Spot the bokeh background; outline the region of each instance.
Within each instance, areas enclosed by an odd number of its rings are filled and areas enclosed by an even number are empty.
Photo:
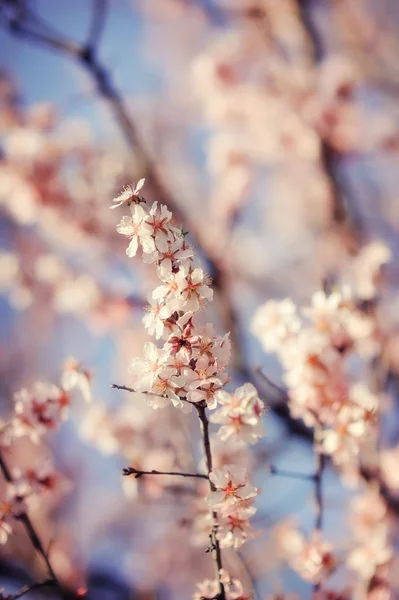
[[[9,460],[25,463],[51,454],[64,483],[60,492],[44,500],[34,515],[52,547],[53,562],[72,586],[88,586],[92,598],[182,599],[190,597],[196,581],[209,574],[209,562],[202,550],[182,551],[189,536],[190,486],[145,484],[127,489],[120,469],[131,461],[159,468],[201,459],[196,420],[169,410],[153,414],[144,406],[134,405],[124,392],[110,389],[110,383],[129,385],[128,365],[147,339],[141,320],[147,294],[155,284],[153,268],[125,257],[125,242],[114,229],[122,214],[108,210],[112,200],[127,183],[146,177],[145,196],[169,206],[214,281],[215,299],[208,316],[222,333],[231,330],[233,383],[252,381],[271,408],[265,417],[267,436],[258,446],[255,459],[310,473],[314,459],[308,431],[289,417],[280,392],[256,373],[257,364],[278,385],[281,375],[277,359],[264,353],[249,326],[256,308],[267,300],[287,297],[306,304],[314,291],[331,282],[366,243],[383,239],[393,251],[386,292],[386,325],[395,348],[398,301],[397,290],[399,238],[398,178],[399,120],[399,3],[391,0],[125,0],[1,0],[0,5],[0,221],[1,409],[4,417],[11,409],[13,392],[37,379],[59,381],[65,359],[72,355],[92,373],[92,403],[88,407],[77,393],[67,423],[49,437],[48,448],[21,447]],[[277,568],[268,531],[280,518],[294,513],[304,526],[311,526],[313,506],[309,482],[273,478],[259,467],[256,483],[266,491],[259,503],[257,517],[262,534],[244,554],[238,566],[230,556],[231,568],[241,569],[241,579],[255,579],[260,599],[280,586],[309,597],[309,587],[291,572]],[[22,583],[41,567],[22,536],[0,550],[3,584]],[[326,532],[334,541],[343,533],[342,509],[349,496],[329,467],[325,476]],[[392,417],[384,430],[387,440],[397,442],[396,420]],[[118,421],[117,433],[107,436],[105,420]]]

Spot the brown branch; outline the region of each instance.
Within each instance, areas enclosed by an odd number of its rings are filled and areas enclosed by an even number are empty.
[[[206,412],[206,404],[203,402],[195,405],[200,422],[207,471],[209,476],[213,468],[211,447],[209,433],[209,421]],[[220,571],[222,568],[222,560],[220,544],[216,536],[217,513],[213,510],[212,515],[214,523],[211,538],[212,536],[212,541],[211,550],[215,566],[215,574],[216,578],[219,582],[219,590],[218,600],[226,600],[226,598],[224,586],[220,579]],[[209,478],[209,488],[211,492],[217,491],[213,482]]]
[[[42,558],[45,563],[52,582],[53,582],[60,592],[62,598],[66,600],[72,596],[63,588],[54,571],[48,556],[44,549],[44,547],[38,534],[35,529],[29,516],[26,511],[15,518],[22,523],[34,548]],[[12,474],[0,453],[0,469],[6,481],[11,484],[13,483]]]
[[[179,476],[187,478],[196,478],[209,479],[208,475],[204,474],[195,473],[179,472],[172,472],[153,470],[149,471],[145,471],[137,469],[133,467],[127,467],[129,468],[124,468],[122,472],[124,476],[129,476],[134,474],[136,479],[144,475],[162,475]]]
[[[135,389],[122,385],[112,384],[109,386],[113,389],[117,389],[127,391],[131,393],[137,393]],[[142,391],[141,393],[143,393]]]

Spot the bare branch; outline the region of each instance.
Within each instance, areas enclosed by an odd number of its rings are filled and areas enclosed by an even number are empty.
[[[209,479],[208,475],[204,474],[195,473],[177,472],[170,472],[154,470],[148,471],[144,471],[136,469],[133,467],[123,468],[123,476],[129,476],[134,474],[136,479],[144,475],[162,475],[179,476],[187,478],[196,478]]]
[[[131,393],[136,393],[136,389],[135,391],[134,389],[123,385],[112,384],[109,386],[113,389],[117,389],[127,391]]]

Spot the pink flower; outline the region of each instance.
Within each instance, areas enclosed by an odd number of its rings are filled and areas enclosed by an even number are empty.
[[[125,253],[131,258],[136,255],[139,244],[141,244],[144,253],[151,253],[155,251],[154,241],[152,235],[152,228],[147,222],[148,214],[142,206],[137,204],[134,204],[130,206],[132,217],[125,216],[123,217],[117,227],[118,234],[119,233],[126,236],[131,240]]]
[[[227,465],[218,469],[213,469],[209,476],[211,481],[218,490],[209,493],[206,499],[209,505],[214,509],[220,509],[247,500],[256,496],[258,492],[257,488],[249,484],[246,478],[246,469],[233,465]]]
[[[114,204],[109,207],[112,209],[114,209],[124,204],[130,205],[133,202],[137,202],[135,201],[139,200],[138,192],[143,188],[145,181],[144,177],[138,181],[138,184],[128,184],[124,189],[119,195],[119,196],[113,199]]]
[[[252,320],[251,327],[252,333],[260,340],[266,351],[273,351],[278,349],[284,343],[299,331],[300,325],[300,321],[297,315],[296,308],[291,299],[286,299],[281,301],[270,301],[258,308]]]
[[[249,539],[255,537],[255,533],[252,528],[249,522],[250,517],[254,515],[256,510],[253,506],[242,508],[238,505],[227,514],[225,516],[224,513],[220,514],[218,520],[218,527],[216,536],[219,541],[222,548],[232,547],[237,550],[241,546]]]
[[[64,364],[64,371],[61,378],[61,387],[68,392],[75,388],[79,389],[85,401],[90,403],[91,399],[91,374],[86,370],[82,368],[74,358],[70,357]]]
[[[12,424],[13,434],[17,437],[28,435],[33,441],[37,443],[41,435],[54,428],[58,425],[59,421],[66,417],[66,411],[69,405],[69,397],[65,391],[54,385],[47,384],[43,382],[37,382],[30,391],[23,389],[15,394],[15,416]]]
[[[11,524],[13,519],[25,512],[25,506],[23,502],[19,497],[15,495],[15,492],[10,485],[7,489],[7,493],[6,500],[0,501],[0,545],[3,545],[7,543],[8,539],[12,532],[12,528]]]
[[[248,383],[240,387],[232,394],[222,390],[217,393],[216,398],[221,407],[214,413],[210,417],[211,422],[217,423],[222,425],[219,430],[219,435],[222,440],[228,440],[232,435],[236,439],[246,443],[256,443],[264,433],[261,417],[264,407],[263,403],[258,397],[257,392],[252,384]]]

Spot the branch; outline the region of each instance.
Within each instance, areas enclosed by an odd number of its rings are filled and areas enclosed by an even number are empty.
[[[128,387],[124,385],[111,384],[110,387],[113,389],[117,389],[127,391],[131,393],[138,393],[132,388]],[[140,392],[143,393],[145,392]]]
[[[267,468],[270,474],[283,477],[294,479],[298,479],[306,481],[316,481],[316,474],[309,474],[292,471],[278,468],[273,465],[268,465]]]
[[[122,472],[124,476],[129,476],[134,474],[136,479],[144,475],[162,475],[179,476],[189,478],[196,478],[209,479],[208,475],[204,474],[195,473],[177,472],[170,472],[154,470],[148,471],[144,471],[136,469],[133,467],[127,467],[129,468],[124,468]]]
[[[23,597],[24,596],[30,592],[34,590],[39,589],[43,587],[47,587],[56,585],[55,581],[51,579],[41,582],[34,583],[23,587],[15,594],[8,599],[11,600],[16,600]]]
[[[34,548],[43,559],[45,563],[52,582],[59,589],[62,599],[67,600],[72,596],[63,588],[54,571],[40,538],[33,525],[27,512],[24,512],[15,518],[22,523]],[[6,481],[11,484],[13,483],[13,479],[11,473],[2,456],[0,454],[0,469]]]
[[[211,492],[217,491],[213,482],[209,479],[209,475],[213,468],[212,457],[209,433],[209,421],[206,412],[206,403],[199,403],[194,405],[197,411],[200,422],[207,470],[209,483],[209,488]],[[220,579],[220,571],[222,568],[222,559],[220,545],[216,535],[217,513],[213,510],[212,515],[214,523],[212,533],[212,553],[215,565],[215,572],[216,578],[219,582],[219,587],[220,591],[218,596],[218,600],[226,600],[226,598],[224,586]]]
[[[91,51],[91,52],[95,51],[100,41],[100,39],[104,29],[108,5],[107,0],[93,0],[93,6],[92,21],[87,39],[86,46],[87,50]]]

